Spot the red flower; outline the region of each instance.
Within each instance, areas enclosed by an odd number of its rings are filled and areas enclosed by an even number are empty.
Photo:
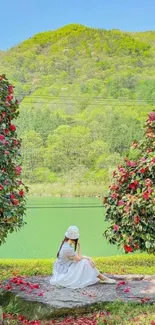
[[[25,291],[26,290],[25,287],[21,287],[20,290],[21,291]]]
[[[151,322],[151,325],[155,325],[155,321],[153,319]]]
[[[128,187],[130,188],[128,189],[132,189],[136,190],[139,184],[139,182],[140,181],[136,180],[134,181],[131,183],[130,183]]]
[[[25,191],[21,190],[20,189],[19,194],[22,198],[24,196],[24,192]]]
[[[13,99],[13,94],[9,94],[11,95],[7,96],[6,100],[9,102],[10,101]]]
[[[18,205],[19,203],[20,202],[16,199],[13,199],[12,202],[14,205]]]
[[[150,122],[151,121],[155,121],[155,112],[150,112],[149,117]]]
[[[154,163],[155,163],[155,157],[153,157],[151,161]]]
[[[130,292],[130,287],[129,287],[125,289],[124,292],[126,293]]]
[[[9,155],[10,152],[6,150],[4,152],[5,155]]]
[[[137,165],[137,163],[133,161],[128,160],[127,162],[127,166],[132,167],[138,166]]]
[[[139,172],[141,173],[145,173],[148,169],[146,166],[146,168],[142,167],[144,168],[141,168]]]
[[[4,129],[4,131],[3,132],[7,135],[8,134],[10,130],[8,129]]]
[[[142,195],[143,199],[148,200],[150,196],[149,192],[145,191],[145,193],[144,191]]]
[[[134,216],[134,223],[137,224],[139,223],[140,219],[141,218],[137,215],[138,216]]]
[[[18,145],[19,141],[15,139],[14,138],[13,143],[14,145]]]
[[[0,141],[1,141],[5,140],[5,136],[1,134],[0,135]]]
[[[10,130],[13,131],[17,130],[16,129],[16,126],[12,124],[10,126]]]
[[[10,105],[10,103],[6,101],[5,104],[8,108]]]
[[[21,166],[17,166],[16,165],[15,170],[16,175],[20,175],[22,170],[22,167]]]
[[[116,193],[114,193],[110,196],[114,199],[116,199],[118,196],[118,194]]]
[[[7,117],[6,116],[6,112],[3,112],[1,113],[3,118]]]
[[[117,205],[120,206],[124,205],[126,203],[122,200],[119,200]]]
[[[15,199],[15,195],[13,194],[11,194],[10,197],[11,200]]]
[[[114,191],[119,189],[119,186],[115,184],[113,184],[110,188],[110,190],[114,190]]]
[[[0,190],[3,190],[4,189],[3,185],[0,184]]]
[[[113,227],[114,232],[115,231],[118,231],[119,230],[119,226],[115,224]]]
[[[125,245],[124,246],[124,250],[127,252],[132,252],[133,250],[131,246]]]
[[[14,86],[10,85],[9,84],[8,89],[9,94],[12,94],[13,92],[13,87]]]
[[[127,170],[126,169],[122,167],[118,167],[119,172],[124,174],[125,173],[126,175]]]
[[[120,281],[116,284],[119,285],[126,285],[126,282],[124,281]]]
[[[148,193],[151,194],[152,194],[153,190],[152,188],[148,188]]]

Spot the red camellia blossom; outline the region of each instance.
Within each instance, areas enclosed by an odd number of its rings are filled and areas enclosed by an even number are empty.
[[[114,199],[116,199],[118,196],[118,194],[116,193],[114,193],[110,196]]]
[[[13,100],[13,94],[10,94],[10,95],[6,97],[6,100],[9,102]]]
[[[134,217],[134,223],[137,224],[139,223],[140,219],[141,218],[137,215],[135,216]]]
[[[10,198],[11,200],[15,199],[15,195],[12,193],[11,195],[10,193]]]
[[[8,89],[9,94],[12,94],[13,92],[13,87],[14,86],[10,85],[9,84]]]
[[[7,117],[6,116],[6,112],[3,112],[1,113],[3,118]]]
[[[13,199],[12,202],[14,205],[18,205],[19,203],[20,202],[16,199]]]
[[[7,135],[8,134],[10,130],[8,129],[4,129],[4,131],[3,132]]]
[[[155,121],[155,112],[150,112],[149,115],[149,120],[151,121]]]
[[[22,198],[24,194],[24,192],[25,191],[21,190],[20,189],[19,194]]]
[[[119,189],[119,186],[115,184],[111,186],[110,189],[110,190],[114,190],[115,191]]]
[[[130,183],[128,187],[130,188],[128,189],[132,189],[136,190],[138,188],[139,182],[138,180],[135,180],[131,183]]]
[[[128,160],[126,163],[127,163],[127,166],[131,167],[135,167],[137,164],[137,162]]]
[[[142,168],[140,169],[140,173],[144,173],[148,170],[147,166],[146,168]]]
[[[149,192],[147,191],[143,192],[142,195],[143,199],[148,200],[150,196]]]
[[[10,130],[12,131],[16,131],[16,126],[12,124],[10,126]]]
[[[153,157],[151,161],[153,161],[151,162],[155,164],[155,157]]]
[[[122,200],[119,200],[117,205],[120,206],[124,205],[126,203]]]
[[[114,231],[118,231],[119,230],[119,226],[115,224],[113,227]]]
[[[22,170],[22,167],[21,166],[17,166],[16,165],[15,170],[16,175],[20,175]]]
[[[124,248],[125,252],[129,252],[128,253],[133,251],[133,248],[132,247],[128,245],[124,245]]]
[[[0,134],[0,141],[1,141],[5,140],[5,136],[2,134]]]

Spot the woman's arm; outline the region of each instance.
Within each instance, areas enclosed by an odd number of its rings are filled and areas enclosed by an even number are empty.
[[[90,263],[92,266],[93,267],[95,267],[95,264],[90,257],[84,256],[82,256],[82,252],[80,242],[78,241],[77,255],[73,257],[73,260],[77,262],[81,261],[83,259],[87,259]]]

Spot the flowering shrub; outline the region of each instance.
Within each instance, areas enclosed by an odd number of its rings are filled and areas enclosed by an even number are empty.
[[[20,178],[22,168],[20,164],[20,153],[21,139],[17,138],[16,126],[13,124],[13,120],[16,119],[19,113],[19,108],[18,101],[14,98],[13,91],[13,86],[9,84],[7,79],[3,74],[0,77],[0,245],[5,242],[8,233],[21,228],[24,224],[23,217],[25,210],[25,192],[27,191],[27,187],[25,187]]]
[[[134,161],[125,158],[123,165],[118,167],[118,170],[113,172],[113,182],[111,186],[107,197],[104,198],[104,204],[106,208],[106,215],[105,219],[111,223],[111,224],[105,232],[105,236],[111,244],[117,244],[117,246],[123,248],[126,253],[132,252],[139,250],[143,252],[145,251],[149,253],[155,253],[155,112],[151,112],[149,115],[147,120],[144,140],[138,143],[135,140],[131,147],[138,149],[138,158]]]

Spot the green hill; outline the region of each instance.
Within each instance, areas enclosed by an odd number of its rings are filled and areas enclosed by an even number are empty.
[[[107,30],[90,28],[80,25],[72,24],[54,31],[50,31],[38,34],[7,51],[0,51],[0,67],[1,73],[5,73],[16,87],[16,95],[21,100],[19,126],[19,133],[23,139],[23,161],[24,167],[23,176],[30,182],[43,182],[69,184],[94,183],[98,188],[99,184],[108,184],[110,174],[115,165],[121,162],[123,156],[127,154],[132,139],[141,139],[143,131],[142,126],[148,112],[154,108],[155,96],[155,32],[127,33],[116,30]]]

